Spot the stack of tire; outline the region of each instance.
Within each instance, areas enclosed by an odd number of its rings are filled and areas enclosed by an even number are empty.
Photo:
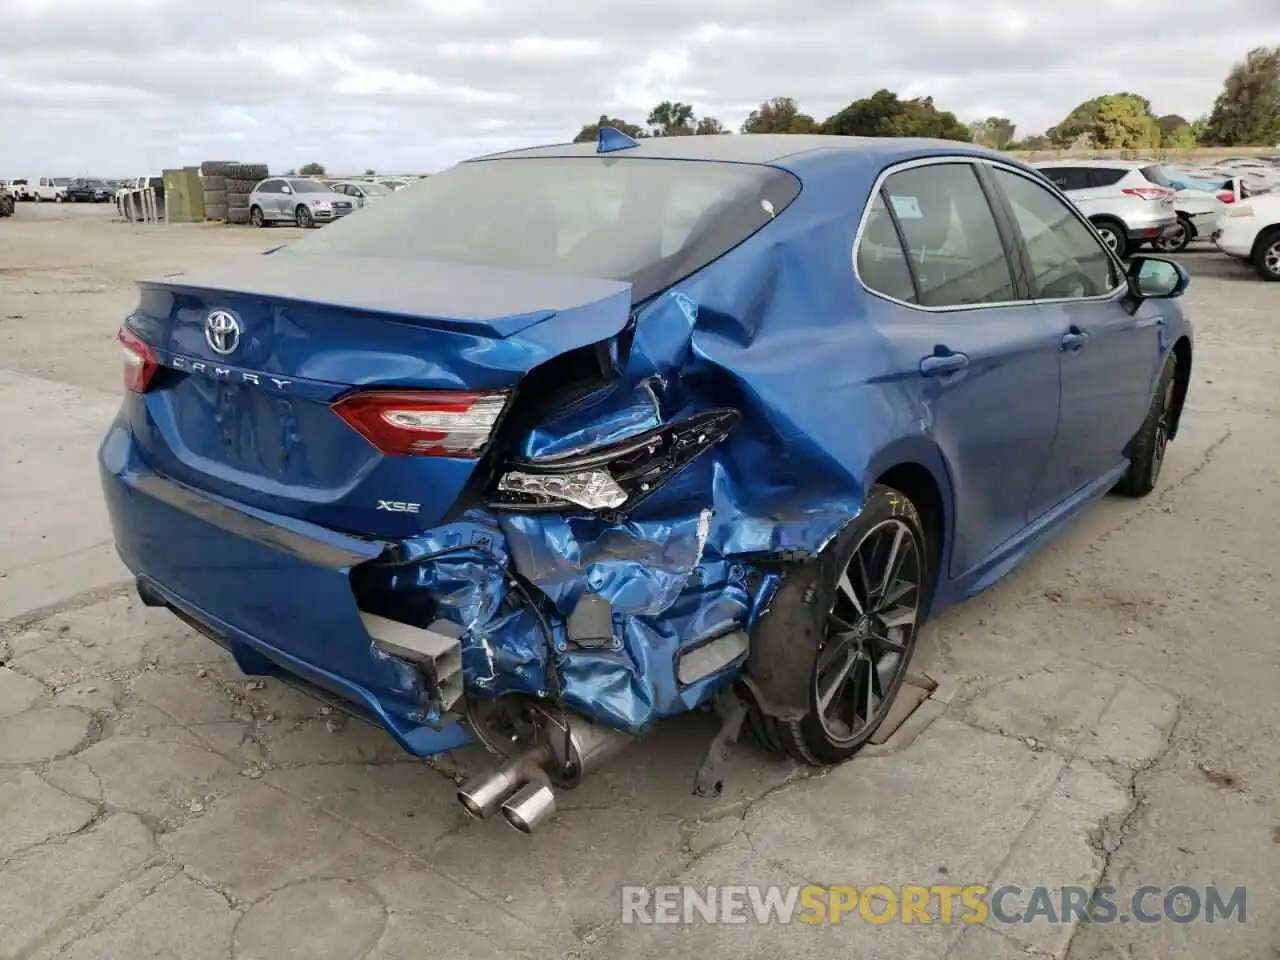
[[[206,219],[236,224],[247,224],[249,220],[249,195],[257,184],[268,175],[268,167],[264,164],[210,161],[201,165],[205,215]]]

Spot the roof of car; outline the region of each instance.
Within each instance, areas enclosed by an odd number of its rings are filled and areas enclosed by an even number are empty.
[[[1048,160],[1036,161],[1032,165],[1038,168],[1063,166],[1076,167],[1091,167],[1135,170],[1154,165],[1158,165],[1159,161],[1151,160],[1088,159],[1063,158],[1056,160]]]
[[[888,137],[884,138],[794,134],[719,135],[640,138],[637,146],[624,150],[627,156],[667,159],[682,159],[767,164],[818,151],[840,151],[859,154],[900,154],[916,150],[948,147],[969,152],[986,152],[968,143],[936,139]],[[472,162],[502,158],[583,157],[597,155],[597,144],[593,142],[547,145],[501,152],[474,158]]]

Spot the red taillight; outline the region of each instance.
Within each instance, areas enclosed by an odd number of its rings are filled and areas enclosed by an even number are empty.
[[[131,392],[142,393],[146,391],[158,367],[158,360],[151,346],[131,331],[128,327],[122,326],[116,336],[123,349],[123,375],[125,387]]]
[[[1235,202],[1235,195],[1233,191],[1227,190],[1219,192],[1216,196],[1223,204],[1230,204]]]
[[[382,453],[391,455],[472,456],[485,446],[507,401],[507,393],[501,391],[478,393],[454,391],[423,390],[419,391],[371,391],[355,393],[333,404],[332,410]]]
[[[1132,196],[1136,196],[1150,200],[1157,200],[1166,198],[1172,196],[1173,192],[1161,187],[1131,187],[1122,189],[1122,193]]]

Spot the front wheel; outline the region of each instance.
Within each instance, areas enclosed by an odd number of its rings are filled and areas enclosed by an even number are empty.
[[[1256,270],[1263,279],[1275,282],[1280,282],[1280,228],[1273,228],[1260,237],[1254,246],[1253,261]]]
[[[301,204],[296,208],[295,215],[295,221],[297,226],[301,228],[310,228],[314,226],[314,219],[309,208]]]
[[[889,487],[873,487],[860,513],[817,560],[789,573],[756,631],[782,631],[808,669],[808,710],[802,717],[782,720],[766,715],[757,704],[752,706],[750,729],[765,747],[813,765],[840,763],[850,758],[868,742],[887,715],[905,679],[931,589],[934,563],[917,509],[907,497]]]

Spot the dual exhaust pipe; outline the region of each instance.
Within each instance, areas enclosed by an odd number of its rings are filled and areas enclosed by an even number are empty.
[[[551,819],[556,811],[556,786],[571,788],[578,785],[584,777],[633,741],[631,736],[575,715],[570,721],[538,704],[537,738],[534,744],[498,768],[473,779],[458,789],[457,796],[465,811],[475,819],[486,820],[499,811],[509,825],[524,834],[531,834]]]

